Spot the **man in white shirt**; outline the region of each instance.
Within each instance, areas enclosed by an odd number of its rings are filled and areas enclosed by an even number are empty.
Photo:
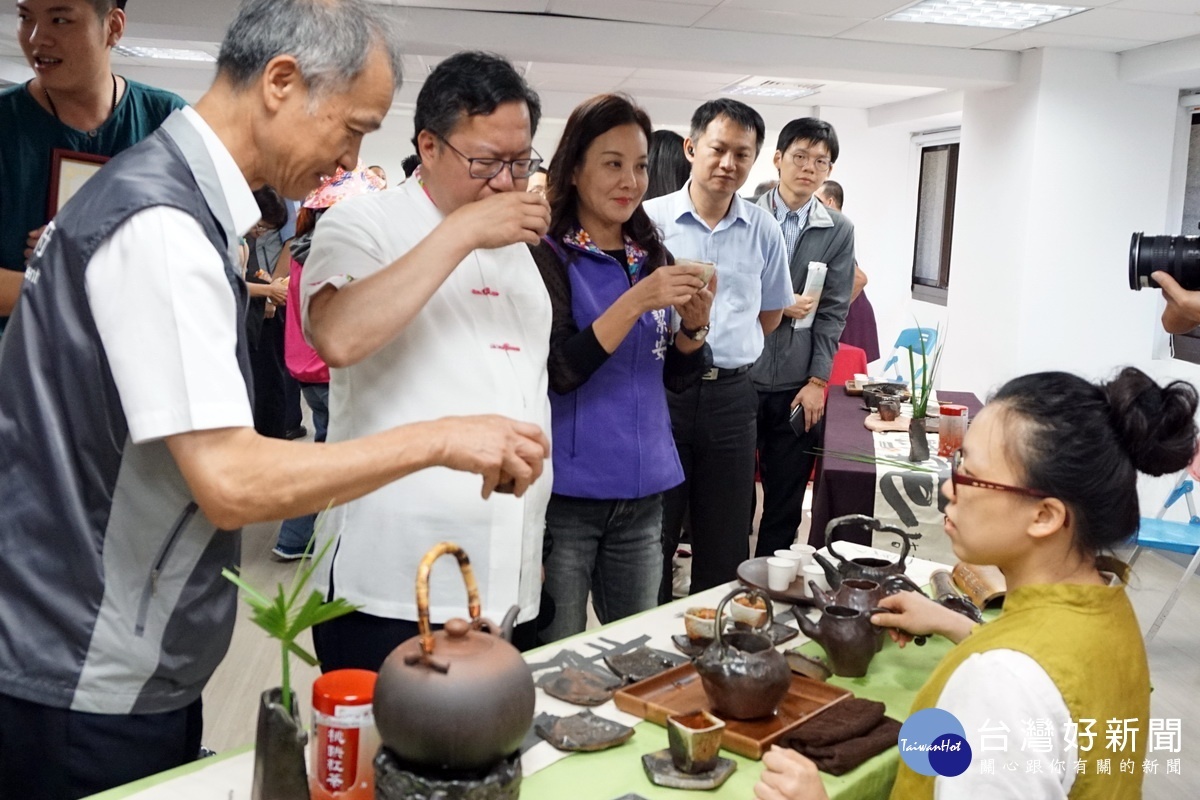
[[[307,513],[360,496],[411,472],[437,465],[481,473],[484,495],[503,483],[520,495],[538,476],[549,445],[536,425],[490,416],[418,422],[357,440],[319,446],[260,437],[252,429],[245,327],[247,293],[237,256],[238,239],[260,215],[250,189],[269,183],[289,197],[302,197],[339,166],[354,167],[363,135],[380,127],[399,82],[400,55],[376,7],[361,0],[246,0],[223,42],[215,84],[193,109],[184,109],[93,177],[44,231],[29,262],[24,293],[0,349],[0,643],[0,794],[62,800],[90,795],[194,759],[200,750],[202,688],[226,651],[236,615],[237,591],[220,570],[238,566],[241,525]],[[287,465],[288,480],[278,481],[279,464]]]
[[[543,196],[523,190],[541,161],[531,146],[541,107],[537,96],[508,62],[494,55],[465,51],[442,61],[424,83],[416,103],[414,144],[422,163],[412,178],[391,190],[349,199],[328,211],[316,229],[303,279],[302,300],[307,336],[331,368],[329,442],[337,442],[437,414],[499,413],[549,429],[547,361],[551,318],[551,303],[528,249],[548,229],[549,208]],[[419,562],[428,548],[446,539],[460,544],[470,555],[486,615],[498,622],[514,604],[519,607],[516,643],[532,644],[540,594],[541,541],[551,485],[549,472],[522,498],[497,495],[486,501],[459,474],[437,469],[403,479],[330,512],[318,524],[319,547],[329,537],[338,539],[334,557],[318,570],[317,584],[362,607],[358,612],[316,627],[313,640],[325,670],[353,667],[377,670],[396,644],[418,633],[413,589]],[[449,559],[432,570],[431,617],[435,624],[464,613],[462,582],[457,566]]]
[[[716,263],[718,284],[711,315],[711,331],[683,332],[709,342],[715,367],[696,385],[680,393],[669,393],[673,431],[687,480],[666,494],[664,501],[664,577],[660,600],[666,602],[671,595],[671,564],[686,510],[690,511],[693,593],[735,579],[737,565],[748,557],[748,540],[753,518],[757,394],[750,380],[750,368],[763,350],[764,337],[779,325],[784,309],[793,302],[783,236],[770,214],[737,195],[762,147],[766,130],[761,116],[749,106],[727,98],[706,102],[693,114],[690,136],[684,141],[685,154],[692,166],[690,179],[680,191],[646,201],[645,210],[663,232],[664,242],[674,256]]]

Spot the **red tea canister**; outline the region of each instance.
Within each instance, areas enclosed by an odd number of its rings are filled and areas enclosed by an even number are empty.
[[[379,737],[374,724],[373,699],[377,673],[368,670],[344,669],[324,673],[313,683],[313,728],[310,770],[310,788],[312,800],[374,800],[374,775],[373,760],[379,748]]]
[[[968,409],[965,405],[947,404],[940,407],[940,414],[938,444],[938,455],[942,457],[951,457],[954,452],[962,447],[968,423]]]

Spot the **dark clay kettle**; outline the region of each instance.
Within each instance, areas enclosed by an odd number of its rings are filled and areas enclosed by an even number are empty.
[[[837,567],[819,553],[814,554],[814,558],[824,570],[827,581],[835,592],[844,578],[862,578],[882,584],[887,578],[904,573],[912,541],[921,538],[921,534],[908,532],[896,527],[884,525],[877,519],[864,515],[854,514],[831,519],[825,530],[826,549],[838,562]],[[894,562],[884,559],[868,557],[847,559],[835,551],[834,542],[840,528],[858,526],[870,531],[893,533],[901,538],[901,548],[898,559]]]
[[[531,671],[515,647],[504,638],[495,624],[481,617],[481,602],[467,554],[458,545],[442,542],[425,554],[418,571],[417,595],[419,635],[399,645],[383,663],[375,690],[374,716],[383,744],[404,761],[438,770],[463,771],[490,768],[517,750],[533,722],[535,690]],[[429,575],[434,561],[445,553],[456,556],[467,588],[470,621],[456,618],[446,622],[443,630],[431,633],[429,618]]]
[[[783,655],[776,650],[770,638],[763,633],[746,631],[723,632],[724,624],[723,612],[728,602],[735,597],[744,594],[763,599],[768,612],[762,631],[774,623],[771,600],[761,590],[738,588],[724,597],[718,605],[714,622],[714,640],[695,661],[695,667],[701,678],[702,685],[713,711],[728,719],[753,719],[773,715],[791,685],[791,672]]]

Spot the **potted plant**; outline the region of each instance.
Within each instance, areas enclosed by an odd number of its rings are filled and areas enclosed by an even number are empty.
[[[252,609],[251,620],[273,638],[279,641],[282,653],[282,679],[281,686],[264,691],[260,697],[255,746],[255,759],[252,800],[306,800],[310,797],[304,756],[307,734],[299,715],[296,699],[291,684],[290,657],[294,655],[311,666],[319,664],[316,658],[295,641],[304,630],[354,611],[357,607],[340,598],[325,602],[320,591],[312,590],[301,603],[301,594],[332,543],[330,538],[309,564],[303,558],[288,589],[280,582],[273,598],[260,592],[231,570],[223,569],[223,575],[239,587]]]
[[[912,416],[908,430],[910,449],[909,461],[916,463],[926,461],[930,456],[928,440],[928,406],[931,394],[934,390],[934,383],[942,352],[940,344],[935,347],[932,354],[928,353],[925,337],[919,335],[920,358],[921,370],[919,375],[915,369],[916,363],[913,348],[909,348],[909,358],[911,382],[911,394]],[[940,327],[935,337],[935,341],[940,341]]]

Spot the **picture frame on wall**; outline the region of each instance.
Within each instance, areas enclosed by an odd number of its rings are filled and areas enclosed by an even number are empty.
[[[53,219],[59,211],[74,195],[111,157],[73,151],[56,147],[52,152],[52,158],[48,198],[47,219]]]

